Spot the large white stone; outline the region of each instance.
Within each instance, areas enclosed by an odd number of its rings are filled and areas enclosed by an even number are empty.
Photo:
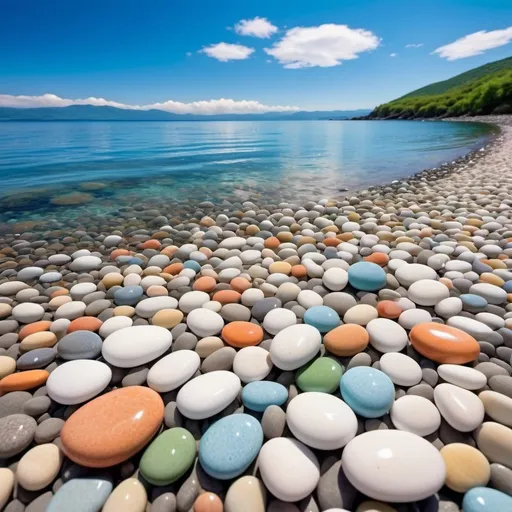
[[[334,450],[345,446],[356,434],[358,425],[356,416],[350,407],[340,399],[330,394],[318,392],[306,392],[300,394],[291,400],[286,409],[286,419],[289,429],[298,440],[313,448],[323,450]]]
[[[484,417],[484,407],[480,399],[472,392],[457,386],[447,383],[443,383],[436,386],[434,390],[434,400],[437,407],[442,416],[452,427],[461,432],[469,432],[474,430],[482,424]]]
[[[257,462],[263,482],[268,490],[279,499],[286,502],[295,502],[304,498],[313,492],[317,485],[320,478],[320,470],[318,461],[314,453],[302,443],[293,439],[279,437],[267,441],[261,448]]]
[[[441,416],[435,405],[429,400],[423,397],[414,395],[407,395],[401,397],[393,403],[390,413],[391,419],[395,427],[399,430],[407,431],[423,437],[431,434],[439,428],[441,421]]]
[[[341,268],[337,267],[333,267],[326,270],[322,277],[322,281],[326,288],[333,291],[340,291],[344,289],[347,285],[348,281],[348,275],[347,271]]]
[[[90,255],[86,255],[84,256],[80,256],[73,261],[70,265],[70,269],[77,272],[86,272],[97,269],[101,265],[102,261],[99,257]]]
[[[116,331],[133,325],[133,321],[130,317],[122,316],[116,316],[107,319],[101,326],[99,330],[99,334],[104,338],[108,337],[111,334]]]
[[[180,298],[179,303],[179,308],[182,312],[187,314],[196,309],[201,308],[205,304],[210,301],[210,297],[208,293],[201,291],[191,291],[186,293]]]
[[[274,364],[279,368],[283,370],[294,370],[305,364],[313,358],[319,351],[321,344],[321,334],[315,327],[305,324],[297,324],[288,327],[279,332],[272,341],[270,348],[270,356]]]
[[[263,327],[269,334],[275,335],[285,328],[297,323],[297,318],[294,312],[289,309],[283,308],[275,308],[266,314],[263,320]]]
[[[453,316],[448,319],[446,323],[450,326],[457,328],[469,334],[474,337],[478,340],[482,340],[481,336],[483,336],[494,331],[491,328],[485,324],[474,319],[462,316]]]
[[[167,355],[154,364],[149,371],[147,378],[148,386],[158,392],[163,393],[174,390],[189,380],[195,373],[198,369],[200,364],[200,357],[195,351],[189,350],[180,350]]]
[[[157,312],[163,309],[176,309],[178,306],[178,302],[175,298],[167,296],[158,296],[145,299],[141,301],[136,305],[135,310],[137,315],[142,318],[150,318],[154,316]]]
[[[404,354],[397,352],[384,353],[380,360],[380,370],[390,377],[394,384],[406,387],[414,386],[420,382],[422,378],[422,371],[420,365],[412,358]]]
[[[116,331],[109,335],[104,341],[102,347],[102,355],[106,361],[115,366],[123,368],[132,368],[150,362],[163,354],[171,347],[172,341],[172,335],[170,331],[162,327],[146,325],[148,326],[137,326],[127,327]]]
[[[177,398],[177,405],[179,410],[185,417],[195,420],[199,420],[208,418],[220,412],[232,402],[237,396],[241,388],[241,383],[239,378],[234,373],[227,371],[214,371],[196,377],[185,384],[178,393]]]
[[[437,280],[438,276],[436,271],[430,267],[422,264],[413,263],[411,264],[403,265],[398,268],[395,273],[395,276],[401,285],[408,287],[420,280]]]
[[[437,367],[437,371],[440,377],[447,382],[468,390],[477,390],[482,388],[487,382],[487,377],[482,372],[466,366],[451,364],[443,364]]]
[[[14,319],[21,323],[30,323],[38,321],[44,316],[45,311],[43,307],[39,304],[27,302],[25,303],[19,304],[12,309],[12,315]]]
[[[481,296],[487,300],[491,304],[501,304],[507,301],[507,293],[504,289],[492,284],[488,283],[478,283],[471,286],[468,293],[475,294]]]
[[[188,326],[193,333],[201,337],[212,336],[218,334],[222,329],[224,325],[224,321],[221,315],[214,311],[206,308],[198,308],[200,309],[195,309],[188,314],[186,320]]]
[[[390,352],[399,352],[407,345],[408,341],[407,333],[403,327],[392,320],[384,318],[377,318],[370,321],[366,326],[368,332],[370,337],[370,343],[374,348],[383,353]]]
[[[416,435],[408,432],[396,430],[376,430],[356,436],[344,449],[342,457],[342,464],[346,477],[354,487],[364,494],[372,498],[388,502],[408,503],[421,500],[434,494],[441,489],[445,480],[446,472],[444,460],[437,449],[431,443]]]
[[[434,306],[442,300],[449,297],[449,289],[441,282],[432,280],[422,279],[411,284],[408,290],[408,298],[416,304],[424,306]]]
[[[91,360],[75,360],[63,363],[52,371],[46,383],[47,392],[49,397],[56,402],[65,405],[75,405],[86,401],[96,396],[108,386],[112,376],[112,372],[109,366],[99,361]]]

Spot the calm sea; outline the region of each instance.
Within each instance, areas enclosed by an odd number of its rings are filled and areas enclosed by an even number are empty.
[[[65,211],[66,216],[81,215],[80,206],[63,206],[54,203],[66,203],[70,193],[79,194],[72,202],[81,202],[94,212],[140,203],[150,203],[153,198],[188,202],[258,199],[265,203],[286,200],[297,202],[324,197],[339,197],[345,189],[351,190],[404,177],[453,159],[484,143],[493,130],[489,126],[473,123],[383,121],[272,121],[239,122],[24,122],[0,123],[0,221],[9,222],[37,218]]]

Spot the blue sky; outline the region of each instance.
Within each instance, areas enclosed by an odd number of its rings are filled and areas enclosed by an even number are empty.
[[[59,105],[56,98],[13,100],[14,96],[40,96],[46,93],[70,100],[93,97],[130,105],[150,105],[172,101],[160,108],[180,110],[184,104],[194,103],[196,113],[213,106],[196,102],[225,98],[234,101],[214,108],[228,111],[233,108],[265,110],[264,106],[294,106],[309,110],[324,109],[350,109],[372,107],[434,81],[442,80],[482,64],[512,55],[512,18],[512,0],[313,0],[145,0],[2,0],[0,23],[0,104],[18,106]],[[268,25],[260,24],[235,27],[241,20],[252,20],[256,17],[268,19]],[[266,38],[253,36],[254,28],[270,27]],[[258,106],[237,103],[244,101],[258,102]],[[224,58],[247,57],[224,61],[218,60],[219,55]],[[219,43],[238,46],[217,47]]]

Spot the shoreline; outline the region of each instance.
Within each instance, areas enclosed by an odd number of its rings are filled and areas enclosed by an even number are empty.
[[[119,208],[116,215],[100,215],[53,225],[42,233],[27,224],[17,233],[0,236],[0,413],[1,509],[71,510],[79,493],[96,510],[120,510],[130,501],[140,510],[217,511],[249,508],[255,512],[285,510],[368,510],[376,500],[389,504],[385,510],[457,510],[481,499],[479,492],[498,494],[500,511],[511,509],[512,487],[512,117],[500,120],[501,132],[487,147],[453,162],[386,185],[369,188],[340,200],[322,199],[303,204],[242,201],[217,205],[206,201],[170,215],[163,209],[138,206]]]

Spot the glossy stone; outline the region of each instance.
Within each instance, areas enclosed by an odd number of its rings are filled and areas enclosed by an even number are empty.
[[[21,452],[32,443],[37,426],[36,421],[30,416],[23,414],[12,414],[0,419],[0,458],[5,459]]]
[[[49,377],[49,372],[42,370],[28,370],[11,374],[0,380],[0,392],[6,393],[7,392],[29,390],[43,385]]]
[[[46,347],[32,350],[20,356],[15,363],[17,369],[22,371],[25,370],[40,369],[45,367],[51,363],[55,359],[57,355],[56,351],[52,348]]]
[[[340,386],[342,398],[357,414],[367,418],[377,418],[389,412],[395,397],[395,389],[392,381],[387,375],[376,369],[369,367],[356,367],[347,371],[341,379]]]
[[[260,423],[252,416],[245,414],[235,414],[222,418],[209,427],[202,437],[199,444],[199,460],[202,467],[210,476],[223,480],[227,480],[238,476],[246,470],[258,454],[263,442],[263,433]]]
[[[154,485],[161,486],[168,485],[179,479],[192,465],[196,454],[196,443],[194,438],[190,432],[180,427],[176,427],[165,431],[158,436],[149,446],[144,452],[140,462],[140,471],[146,480]]]
[[[380,266],[375,263],[369,262],[359,262],[350,266],[348,270],[348,280],[350,285],[359,290],[368,291],[375,291],[384,287],[386,283],[386,273]]]
[[[113,486],[111,481],[99,478],[75,478],[66,482],[58,490],[53,497],[46,511],[47,512],[77,512],[94,512],[99,511],[112,491]]]
[[[78,464],[88,467],[108,467],[128,459],[146,445],[159,428],[162,423],[164,415],[164,404],[159,395],[151,389],[138,386],[133,386],[112,391],[95,399],[78,409],[66,422],[61,432],[61,439],[64,452],[72,460]]]
[[[242,391],[242,400],[244,405],[251,410],[259,412],[263,412],[268,407],[272,405],[280,406],[285,403],[288,398],[288,392],[285,386],[276,382],[268,381],[257,381],[247,384]]]
[[[463,364],[467,363],[476,359],[480,352],[480,348],[477,342],[473,337],[461,330],[453,327],[432,322],[415,325],[410,332],[410,339],[413,346],[420,354],[438,363]]]
[[[304,323],[312,326],[319,330],[322,333],[326,333],[339,326],[341,321],[337,312],[333,309],[327,306],[314,306],[308,309],[307,310],[304,315]]]
[[[263,484],[258,478],[251,476],[243,476],[233,482],[229,488],[225,497],[224,506],[225,512],[265,512],[266,508],[266,490]]]
[[[475,487],[467,492],[464,496],[462,504],[464,512],[500,512],[508,510],[512,510],[512,497],[504,493],[497,490],[485,487]]]
[[[239,348],[257,345],[263,340],[263,330],[260,326],[250,322],[242,321],[235,321],[227,324],[222,330],[221,336],[223,340],[231,346]]]
[[[135,478],[128,478],[120,483],[111,493],[102,509],[102,512],[117,512],[121,511],[126,512],[145,512],[147,501],[147,496],[145,488],[139,480]]]
[[[93,332],[81,330],[72,332],[63,337],[59,342],[57,349],[60,357],[65,360],[86,359],[95,359],[100,355],[102,347],[102,340],[99,335]]]
[[[321,357],[311,361],[296,371],[296,385],[303,391],[332,393],[338,388],[343,371],[343,367],[335,360],[328,357]]]
[[[342,464],[347,478],[360,492],[374,499],[390,502],[406,503],[426,498],[437,492],[443,486],[446,474],[444,461],[439,452],[431,443],[416,435],[408,432],[393,430],[376,430],[356,436],[344,449],[342,457]]]
[[[363,351],[367,347],[369,340],[369,335],[365,328],[360,325],[354,324],[343,324],[325,334],[323,341],[326,350],[337,356],[344,357],[351,356]]]

